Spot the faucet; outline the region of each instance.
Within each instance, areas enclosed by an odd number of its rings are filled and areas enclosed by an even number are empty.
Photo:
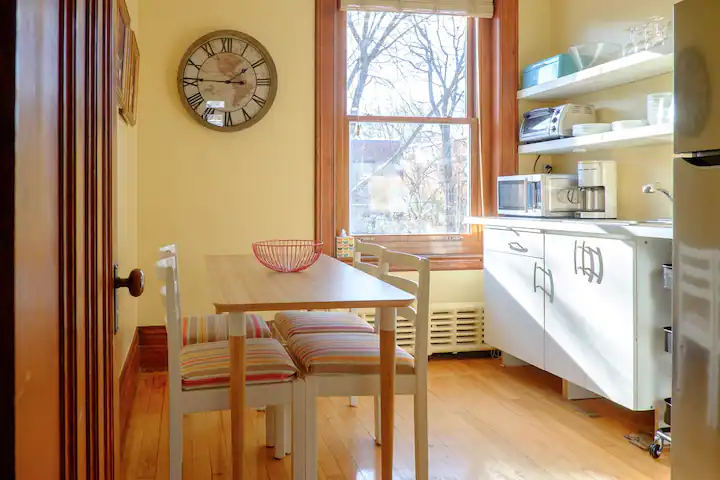
[[[643,186],[642,191],[645,194],[653,194],[657,192],[663,193],[670,201],[674,203],[674,198],[672,194],[667,190],[661,187],[657,186],[659,184],[647,184]]]

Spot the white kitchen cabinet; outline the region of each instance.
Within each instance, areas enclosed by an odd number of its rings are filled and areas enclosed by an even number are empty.
[[[671,325],[671,294],[663,288],[662,264],[672,261],[671,240],[607,234],[581,235],[571,231],[522,231],[511,226],[504,229],[486,226],[485,279],[486,343],[632,410],[651,410],[658,399],[669,397],[671,393],[671,356],[664,352],[664,327]]]
[[[484,258],[485,268],[485,297],[493,301],[487,301],[485,311],[485,342],[490,345],[514,356],[539,368],[544,368],[544,339],[545,335],[544,314],[544,277],[542,270],[544,262],[540,259],[516,254],[502,253],[486,249]]]
[[[635,240],[557,235],[547,235],[545,255],[550,294],[546,306],[545,364],[547,371],[632,409],[634,402],[635,342],[634,329],[635,307]]]

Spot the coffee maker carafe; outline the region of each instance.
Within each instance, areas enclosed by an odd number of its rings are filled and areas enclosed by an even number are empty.
[[[577,218],[590,219],[617,219],[617,166],[615,161],[580,161],[578,165],[578,178],[579,202],[580,210],[576,213]]]

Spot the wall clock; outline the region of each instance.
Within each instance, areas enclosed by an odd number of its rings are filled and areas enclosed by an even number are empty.
[[[191,45],[183,57],[178,70],[178,86],[182,102],[189,113],[204,126],[215,130],[227,132],[238,131],[249,127],[261,120],[271,107],[276,95],[278,83],[276,67],[267,49],[260,42],[248,35],[234,30],[223,30],[210,33],[200,38]]]

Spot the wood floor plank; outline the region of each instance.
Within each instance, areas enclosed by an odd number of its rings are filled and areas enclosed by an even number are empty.
[[[163,375],[156,375],[152,377],[152,389],[146,410],[142,415],[143,434],[141,452],[140,458],[138,463],[137,478],[142,479],[154,479],[156,475],[158,456],[163,406],[165,402],[167,377]]]
[[[494,359],[444,359],[430,361],[428,398],[430,479],[452,480],[670,480],[670,451],[655,461],[644,451],[631,445],[623,436],[652,429],[652,415],[628,411],[603,400],[568,402],[561,397],[559,379],[531,367],[504,368]],[[319,479],[324,480],[372,480],[379,469],[380,451],[374,444],[372,398],[361,398],[357,408],[348,407],[347,398],[317,399],[318,421]],[[168,479],[168,449],[166,373],[141,374],[137,395],[133,405],[123,457],[123,478],[135,480],[153,472],[156,480]],[[186,415],[184,419],[184,480],[231,478],[229,410]],[[291,480],[291,456],[279,461],[272,458],[273,450],[265,447],[265,413],[249,409],[246,413],[246,477],[253,480]],[[412,397],[398,396],[396,400],[395,480],[414,479],[413,406]]]

